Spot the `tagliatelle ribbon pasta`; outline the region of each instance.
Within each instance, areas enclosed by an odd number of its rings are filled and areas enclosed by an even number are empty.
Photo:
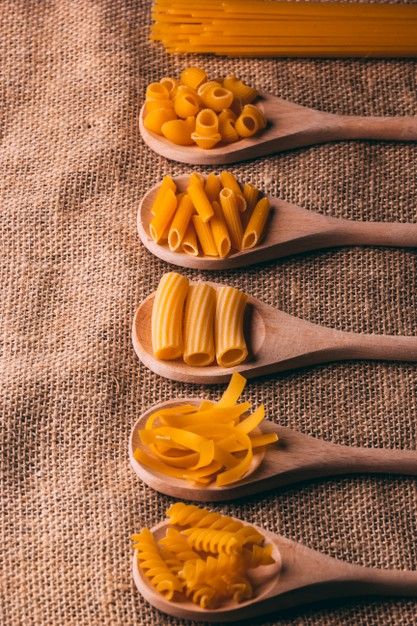
[[[140,445],[134,452],[135,459],[144,466],[161,474],[201,484],[208,484],[215,481],[217,486],[221,487],[241,480],[250,469],[254,456],[254,448],[258,450],[278,441],[277,433],[259,433],[259,428],[264,418],[264,406],[262,405],[253,412],[248,414],[252,405],[248,402],[237,403],[246,382],[243,376],[234,372],[228,387],[218,403],[203,399],[199,406],[185,403],[157,410],[149,416],[144,429],[139,431]]]

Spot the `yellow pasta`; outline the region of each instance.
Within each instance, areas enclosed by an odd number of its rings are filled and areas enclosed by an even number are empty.
[[[261,237],[270,211],[270,204],[267,198],[263,198],[255,205],[254,209],[244,233],[242,241],[242,249],[248,249],[257,245]]]
[[[153,111],[160,109],[164,109],[174,111],[174,103],[170,100],[149,99],[145,101],[145,116],[146,116]]]
[[[215,113],[210,109],[206,108],[201,110],[198,114],[196,118],[196,133],[202,136],[211,137],[217,133],[218,133],[218,119]]]
[[[192,256],[198,256],[199,252],[196,234],[192,221],[188,225],[188,226],[182,241],[182,251]]]
[[[184,194],[180,200],[169,230],[168,239],[168,243],[170,250],[174,251],[178,250],[183,240],[194,211],[194,207],[188,194]]]
[[[222,137],[220,133],[216,133],[210,136],[199,135],[197,132],[193,132],[191,136],[193,140],[197,145],[199,147],[203,149],[211,149],[220,142]]]
[[[246,113],[244,109],[237,119],[235,123],[235,128],[241,138],[247,138],[253,136],[261,127],[258,116],[253,113],[253,111],[246,111]]]
[[[247,298],[246,294],[228,286],[223,286],[218,289],[215,323],[216,353],[216,358],[219,365],[223,367],[232,367],[236,366],[245,360],[248,354],[243,328],[244,314]]]
[[[205,184],[205,191],[208,198],[211,202],[217,199],[222,187],[219,177],[214,173],[210,173],[207,177]]]
[[[185,536],[175,529],[173,528],[168,528],[165,537],[160,540],[158,544],[170,551],[182,562],[195,560],[199,558],[199,554],[192,549]],[[248,551],[248,560],[253,561],[252,551]],[[259,558],[256,560],[260,561],[263,559]]]
[[[200,108],[200,105],[198,100],[198,96],[190,93],[180,93],[175,96],[174,102],[174,109],[176,114],[181,118],[187,118],[192,116],[196,116]]]
[[[171,188],[166,188],[160,200],[158,198],[158,204],[154,203],[154,216],[149,225],[149,229],[152,239],[158,243],[162,240],[163,236],[173,217],[177,207],[177,199],[174,192]]]
[[[243,232],[237,200],[236,194],[228,188],[224,188],[219,195],[224,218],[228,229],[233,248],[240,251],[243,236]]]
[[[219,122],[219,131],[223,141],[226,143],[232,143],[239,140],[240,137],[236,130],[235,126],[235,122],[231,119],[226,119]]]
[[[212,86],[202,91],[201,98],[204,105],[214,111],[219,112],[230,107],[232,103],[234,98],[233,93],[229,90],[222,87]]]
[[[234,96],[240,98],[243,103],[245,104],[253,102],[258,95],[257,90],[254,88],[244,83],[235,76],[231,75],[226,77],[223,81],[224,87],[232,92]]]
[[[222,184],[223,188],[227,188],[233,191],[237,195],[242,195],[242,190],[236,178],[233,173],[227,170],[223,170],[219,175],[220,180]]]
[[[193,89],[197,89],[202,83],[206,81],[207,77],[205,71],[200,68],[193,66],[189,66],[182,71],[180,77],[181,82],[185,85]]]
[[[209,365],[213,362],[215,357],[214,336],[214,317],[216,305],[216,297],[214,289],[208,285],[203,283],[190,285],[186,302],[184,321],[184,349],[183,358],[186,363],[192,366],[205,366]]]
[[[161,130],[162,127],[166,122],[177,119],[176,114],[173,109],[159,108],[148,113],[145,117],[143,123],[146,129],[157,134],[161,135],[163,134]]]
[[[183,531],[184,535],[186,535],[190,546],[194,549],[217,554],[224,553],[229,555],[239,553],[240,549],[240,546],[233,532],[229,532],[222,530],[216,530],[208,528],[191,528]]]
[[[145,98],[148,99],[165,100],[169,99],[169,92],[165,85],[159,82],[155,82],[149,84],[146,90],[146,94]]]
[[[176,119],[165,122],[161,127],[161,132],[164,137],[178,145],[193,145],[195,141],[191,138],[195,128],[195,117],[189,117],[184,120],[180,119]]]
[[[215,243],[210,225],[208,222],[204,222],[200,216],[194,215],[192,219],[199,243],[205,256],[218,256],[218,251]]]
[[[260,129],[264,129],[267,125],[265,116],[264,115],[260,108],[252,104],[247,104],[243,107],[242,112],[243,116],[244,114],[253,115],[254,117],[257,121]]]
[[[231,247],[231,241],[224,219],[222,210],[217,201],[213,201],[212,206],[214,214],[210,221],[210,225],[213,238],[218,254],[222,258],[226,257],[230,253]]]
[[[171,572],[159,551],[155,540],[151,532],[147,529],[143,529],[139,534],[133,536],[134,546],[139,564],[140,568],[150,580],[158,592],[162,594],[167,600],[172,600],[175,593],[181,593],[183,590],[183,585],[178,577]]]
[[[159,82],[167,89],[169,96],[173,95],[174,91],[178,84],[178,82],[175,78],[169,77],[163,77]]]
[[[187,192],[189,195],[198,214],[204,222],[208,222],[213,216],[213,209],[211,204],[206,194],[202,183],[198,183],[194,180],[187,186]]]
[[[153,352],[156,358],[166,360],[176,359],[182,355],[183,346],[182,329],[183,311],[184,303],[188,293],[188,279],[180,274],[174,272],[170,272],[163,275],[158,286],[153,303],[151,326],[152,342]]]
[[[204,82],[199,88],[198,87],[197,93],[200,98],[204,95],[206,91],[215,87],[218,88],[222,88],[222,84],[220,82],[211,80],[211,81]]]
[[[167,189],[171,189],[175,194],[176,190],[176,185],[174,181],[171,176],[168,175],[164,177],[156,195],[153,203],[151,207],[151,214],[155,216],[159,207],[160,209],[162,199]]]
[[[250,183],[245,183],[243,186],[243,195],[246,201],[248,211],[252,211],[256,204],[259,194],[259,190]]]

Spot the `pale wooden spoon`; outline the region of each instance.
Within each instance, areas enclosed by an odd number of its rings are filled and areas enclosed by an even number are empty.
[[[248,571],[254,587],[255,597],[239,604],[231,602],[223,607],[214,610],[201,608],[185,598],[180,601],[168,601],[153,588],[138,566],[137,553],[133,556],[133,577],[138,590],[150,604],[167,614],[184,619],[211,622],[229,622],[243,620],[304,604],[336,598],[344,598],[363,596],[382,596],[417,597],[417,571],[396,570],[369,568],[352,564],[333,558],[257,526],[253,526],[264,535],[267,543],[272,543],[274,547],[272,555],[277,563]],[[169,522],[165,521],[150,529],[157,539],[163,537]]]
[[[144,105],[141,110],[139,120],[140,133],[146,144],[155,152],[171,160],[190,164],[211,165],[232,163],[272,154],[281,151],[304,146],[338,140],[359,139],[417,141],[417,116],[401,117],[351,116],[329,113],[301,106],[268,94],[262,94],[256,103],[263,111],[268,121],[268,127],[259,135],[205,151],[197,146],[182,146],[176,145],[161,136],[147,130],[143,125]]]
[[[417,451],[407,451],[391,449],[354,447],[330,443],[275,424],[267,420],[262,423],[262,432],[267,433],[276,432],[279,437],[277,444],[269,446],[266,451],[255,452],[253,464],[242,480],[226,487],[206,486],[198,486],[186,481],[157,473],[138,462],[134,455],[135,450],[143,447],[138,431],[144,429],[148,417],[157,410],[167,407],[185,403],[198,405],[202,399],[194,398],[184,398],[169,401],[155,405],[146,411],[136,422],[131,432],[129,443],[129,459],[134,472],[150,487],[164,494],[181,499],[209,502],[230,500],[273,489],[297,482],[320,477],[359,473],[385,473],[411,475],[417,475]]]
[[[137,216],[137,227],[140,238],[145,247],[156,256],[169,263],[182,267],[204,270],[215,270],[235,268],[294,254],[324,248],[348,245],[368,245],[410,247],[417,247],[417,223],[364,222],[329,217],[286,202],[278,198],[270,197],[271,213],[265,228],[265,234],[260,244],[251,249],[234,253],[225,258],[202,256],[196,257],[180,252],[172,252],[166,243],[157,244],[150,235],[149,224],[152,218],[151,207],[160,185],[160,182],[145,194],[140,204]],[[185,175],[174,178],[178,191],[185,191],[190,176]]]
[[[160,361],[154,357],[151,342],[151,316],[154,297],[153,293],[139,305],[134,317],[132,332],[133,347],[140,360],[153,372],[170,379],[185,382],[211,384],[228,382],[233,371],[238,371],[248,378],[265,375],[306,366],[340,360],[353,360],[360,359],[406,361],[417,361],[417,337],[367,334],[340,331],[309,322],[288,314],[249,296],[246,309],[245,326],[245,335],[249,352],[248,359],[236,368],[226,368],[215,365],[204,367],[189,366],[181,360],[169,361]],[[213,287],[218,288],[221,284],[209,282]]]

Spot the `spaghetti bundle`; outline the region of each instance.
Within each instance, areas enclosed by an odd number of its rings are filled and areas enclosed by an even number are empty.
[[[269,0],[211,0],[210,4],[200,5],[193,0],[155,0],[152,13],[154,22],[151,33],[152,40],[161,42],[170,53],[208,53],[231,56],[272,56],[344,57],[357,56],[388,57],[417,57],[417,5],[301,2],[273,2]]]

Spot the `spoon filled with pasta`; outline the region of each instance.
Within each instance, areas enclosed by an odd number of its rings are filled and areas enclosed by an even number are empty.
[[[148,296],[138,307],[133,320],[132,337],[134,350],[141,361],[154,372],[169,379],[185,382],[213,384],[228,382],[232,368],[249,378],[332,361],[366,359],[376,360],[417,361],[417,337],[352,333],[329,328],[300,319],[268,305],[230,286],[214,283],[193,283],[181,274],[170,272],[162,276],[157,291]]]
[[[249,402],[238,402],[247,380],[235,371],[227,388],[218,402],[195,398],[176,399],[151,407],[135,422],[129,441],[129,457],[132,468],[142,481],[161,493],[182,499],[208,502],[230,500],[269,490],[296,482],[320,477],[363,472],[417,475],[417,451],[408,451],[372,448],[362,448],[338,445],[309,436],[264,419],[264,406],[260,405],[253,412]]]
[[[177,502],[167,510],[167,519],[150,529],[145,528],[132,536],[134,552],[133,559],[133,578],[138,590],[150,604],[167,614],[184,619],[219,623],[239,621],[304,604],[331,599],[370,595],[408,597],[417,597],[417,572],[364,567],[336,559],[265,529],[208,509]]]
[[[203,270],[216,270],[242,267],[252,264],[294,254],[323,248],[350,245],[367,245],[417,247],[417,223],[368,222],[339,219],[320,214],[286,202],[278,198],[264,196],[253,184],[239,182],[231,171],[225,170],[217,174],[211,173],[206,177],[196,172],[174,178],[167,176],[144,195],[139,207],[137,217],[137,228],[141,241],[151,253],[167,262],[178,266]]]
[[[306,107],[265,93],[260,93],[253,87],[244,83],[234,75],[210,79],[202,68],[186,67],[178,79],[174,77],[163,77],[159,82],[151,83],[146,90],[146,99],[139,116],[139,127],[143,140],[155,152],[169,159],[182,163],[209,165],[228,164],[272,154],[289,149],[332,141],[354,139],[417,141],[417,116],[401,117],[351,116],[325,112]]]

